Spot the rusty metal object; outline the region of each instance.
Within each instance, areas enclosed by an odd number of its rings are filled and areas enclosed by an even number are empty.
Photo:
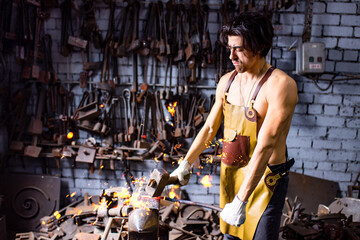
[[[304,213],[303,209],[299,210],[301,205],[296,198],[294,202],[294,207],[291,206],[287,198],[287,205],[290,210],[288,218],[281,230],[283,239],[295,240],[302,239],[306,240],[311,239],[324,239],[335,240],[360,239],[360,222],[352,222],[352,216],[348,217],[341,213],[331,213],[330,207],[328,208],[320,204],[318,214],[308,214]],[[335,200],[334,205],[339,205],[336,209],[341,211],[342,206],[346,206],[346,203],[336,202]]]
[[[338,199],[329,205],[329,209],[331,213],[340,213],[340,212],[344,214],[348,217],[352,216],[352,220],[355,222],[360,222],[360,199],[352,198],[341,198],[339,199]]]
[[[348,195],[349,197],[353,197],[353,192],[354,190],[358,192],[358,194],[357,198],[360,199],[360,184],[359,180],[360,176],[360,172],[359,172],[356,177],[354,181],[353,185],[349,185],[348,188]]]
[[[141,195],[141,186],[138,190],[140,194],[139,196],[134,196],[130,199],[130,203],[129,208],[134,208],[130,211],[128,219],[128,223],[129,239],[140,240],[158,240],[159,228],[159,214],[160,200],[155,198],[150,197],[147,195]]]
[[[95,156],[96,152],[96,149],[83,146],[80,146],[80,147],[77,154],[75,161],[77,162],[94,163]]]
[[[81,233],[78,233],[74,236],[73,240],[99,240],[100,238],[100,234],[91,233],[79,232]]]
[[[119,187],[107,189],[98,197],[85,194],[83,204],[79,201],[73,203],[53,214],[41,218],[41,236],[36,233],[33,240],[55,240],[57,239],[68,240],[72,239],[77,240],[89,239],[100,240],[164,240],[169,239],[169,230],[183,226],[187,229],[180,230],[181,239],[187,239],[189,236],[201,239],[216,240],[222,239],[219,229],[219,219],[217,211],[209,211],[199,208],[202,210],[191,210],[195,206],[182,205],[182,215],[179,224],[172,225],[168,223],[170,219],[176,219],[176,215],[179,213],[174,206],[179,205],[164,200],[158,197],[152,197],[147,194],[145,190],[146,186],[142,184],[137,184],[132,196],[127,192],[125,187]],[[165,211],[162,211],[162,222],[160,219],[160,206],[168,206]],[[169,174],[164,171],[164,175],[157,175],[161,180],[163,176],[169,181]],[[182,196],[181,192],[178,192],[178,196]],[[160,171],[154,171],[159,174]]]
[[[285,218],[283,225],[297,223],[299,220],[299,216],[304,210],[304,208],[302,208],[302,204],[299,200],[298,202],[298,197],[296,196],[293,204],[291,204],[289,199],[287,196],[285,200],[285,205],[287,206],[288,210],[287,214],[283,214],[283,215]]]
[[[106,240],[111,229],[112,224],[113,222],[113,218],[112,217],[108,218],[108,223],[107,221],[105,229],[101,237],[101,240]]]
[[[333,202],[339,190],[339,183],[322,179],[301,174],[293,172],[290,172],[289,177],[289,182],[287,195],[290,199],[294,199],[297,195],[299,200],[302,204],[302,207],[306,209],[309,212],[317,212],[318,204],[321,203],[325,205],[328,205]]]
[[[9,229],[19,232],[24,231],[35,231],[39,225],[41,218],[52,214],[59,206],[60,182],[60,178],[51,176],[45,176],[22,174],[2,174],[0,181],[0,193],[5,195],[4,204],[7,220],[7,225]]]
[[[16,236],[16,240],[35,240],[35,234],[32,232],[28,232],[26,233],[17,233]]]
[[[132,210],[129,215],[128,225],[129,229],[129,237],[130,239],[139,240],[157,240],[158,238],[159,224],[159,217],[158,210],[154,209],[147,210],[147,209],[142,208],[138,208],[133,210]]]
[[[156,197],[160,196],[166,186],[172,184],[179,184],[177,176],[172,176],[171,178],[169,174],[166,170],[162,169],[155,169],[151,172],[150,177],[148,183],[145,189],[146,192],[152,197]]]

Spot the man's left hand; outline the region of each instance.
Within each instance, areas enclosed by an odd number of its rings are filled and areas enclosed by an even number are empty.
[[[246,214],[246,206],[247,202],[244,202],[240,200],[236,195],[235,197],[231,203],[226,204],[221,213],[220,212],[220,217],[227,223],[231,225],[239,227],[245,222]]]

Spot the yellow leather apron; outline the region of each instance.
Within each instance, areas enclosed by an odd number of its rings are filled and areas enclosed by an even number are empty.
[[[227,102],[227,94],[231,84],[237,74],[236,70],[231,76],[226,87],[223,102],[224,124],[224,137],[220,177],[220,207],[224,207],[226,203],[230,203],[238,192],[247,172],[249,162],[257,142],[257,112],[252,108],[257,95],[261,87],[271,74],[274,69],[272,66],[260,81],[257,86],[256,90],[253,94],[248,107],[233,105]],[[271,170],[267,167],[265,172],[254,191],[249,198],[246,208],[246,221],[239,227],[231,226],[220,219],[220,226],[222,233],[236,236],[243,240],[252,240],[258,223],[272,196],[277,182],[272,176]]]

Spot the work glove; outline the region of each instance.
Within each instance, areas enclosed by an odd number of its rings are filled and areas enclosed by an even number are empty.
[[[231,203],[227,203],[223,209],[220,214],[220,217],[227,223],[231,225],[239,227],[245,222],[246,214],[246,207],[247,201],[244,202],[240,200],[236,195],[235,197]]]
[[[188,184],[190,178],[190,174],[189,170],[191,165],[190,164],[187,160],[183,159],[180,163],[177,169],[176,169],[170,174],[170,178],[171,177],[177,176],[179,182],[181,186]]]

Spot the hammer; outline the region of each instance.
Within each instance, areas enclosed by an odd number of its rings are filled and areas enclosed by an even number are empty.
[[[156,197],[160,196],[166,186],[172,184],[180,184],[177,176],[170,176],[168,172],[166,170],[162,169],[155,169],[150,173],[150,178],[146,187],[145,188],[146,193],[150,195],[152,197]]]

